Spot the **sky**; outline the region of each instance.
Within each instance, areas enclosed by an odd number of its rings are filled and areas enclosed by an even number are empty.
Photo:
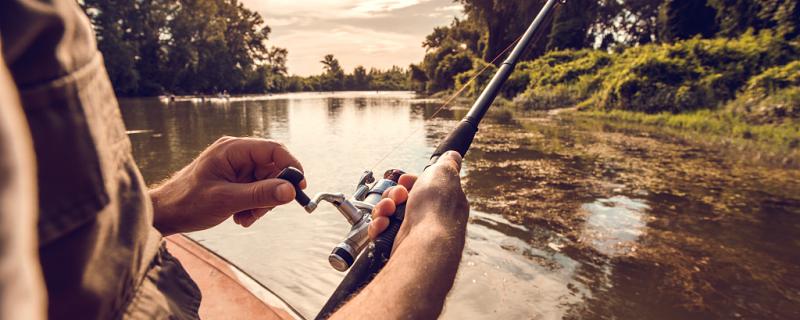
[[[435,26],[448,25],[455,16],[462,17],[462,7],[451,0],[242,0],[245,6],[260,13],[272,30],[269,45],[287,48],[289,52],[288,63],[289,73],[304,76],[322,73],[322,65],[319,61],[327,54],[333,54],[347,72],[360,65],[385,69],[395,65],[404,67],[422,60],[425,52],[421,45],[426,35],[430,34]]]

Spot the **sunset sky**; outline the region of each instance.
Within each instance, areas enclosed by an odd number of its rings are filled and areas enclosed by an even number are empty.
[[[368,67],[388,68],[395,64],[404,67],[413,62],[419,62],[425,54],[421,44],[425,36],[431,32],[434,26],[446,25],[456,16],[462,16],[461,6],[450,0],[242,0],[245,6],[260,13],[272,29],[270,45],[287,48],[289,52],[288,73],[306,76],[322,72],[322,66],[319,62],[325,54],[334,54],[348,73],[359,64]]]

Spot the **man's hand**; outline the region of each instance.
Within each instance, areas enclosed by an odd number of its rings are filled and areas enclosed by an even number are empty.
[[[165,235],[208,229],[219,224],[233,215],[235,223],[248,227],[274,207],[292,201],[295,196],[294,188],[288,181],[274,178],[285,168],[291,166],[302,170],[301,163],[279,142],[264,139],[223,137],[206,149],[190,164],[160,186],[150,191],[154,209],[154,226]],[[301,187],[305,188],[306,181],[302,181]]]
[[[375,207],[372,213],[372,222],[369,227],[369,237],[373,240],[388,227],[389,217],[393,215],[397,205],[404,203],[411,197],[406,207],[404,223],[399,232],[394,243],[395,249],[414,227],[422,223],[428,223],[439,228],[448,233],[463,233],[465,229],[469,211],[469,205],[461,187],[459,174],[462,160],[458,152],[447,152],[433,165],[427,170],[419,182],[416,175],[407,174],[400,177],[398,186],[388,189],[383,195],[383,199]]]
[[[374,280],[352,299],[332,315],[330,319],[435,319],[441,312],[446,297],[453,284],[464,246],[468,214],[469,210],[467,200],[462,190],[459,176],[461,157],[456,152],[447,152],[417,179],[409,174],[400,178],[400,185],[387,191],[383,200],[375,207],[369,233],[373,239],[387,228],[388,217],[394,213],[396,205],[407,200],[405,219],[395,241],[392,258]]]

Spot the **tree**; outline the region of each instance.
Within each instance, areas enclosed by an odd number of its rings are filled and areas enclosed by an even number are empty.
[[[553,23],[547,46],[547,51],[569,49],[580,49],[588,47],[592,45],[588,32],[590,28],[594,23],[597,15],[596,10],[597,2],[593,0],[572,0],[567,2],[564,6],[558,8],[554,14]]]
[[[104,54],[107,68],[116,92],[121,95],[155,95],[163,92],[188,93],[200,92],[213,93],[221,91],[240,92],[255,90],[262,92],[268,87],[265,83],[278,81],[286,76],[285,63],[286,53],[284,49],[267,49],[266,42],[271,31],[259,14],[244,7],[238,0],[84,0],[82,5],[94,26],[98,39],[98,47]]]
[[[409,67],[409,75],[410,79],[409,79],[412,84],[412,90],[419,92],[424,92],[426,88],[426,85],[429,79],[424,70],[420,66],[412,63]]]
[[[358,90],[365,90],[369,89],[369,87],[371,80],[367,73],[367,70],[362,66],[357,66],[354,70],[352,75],[353,81],[351,89]]]
[[[524,32],[531,20],[538,12],[543,7],[544,1],[540,0],[456,0],[460,3],[464,5],[468,18],[479,22],[484,26],[486,31],[485,38],[486,45],[481,55],[486,61],[491,61],[501,53],[505,48],[516,40],[518,36]],[[543,50],[528,55],[528,59],[542,54]]]
[[[788,40],[797,39],[800,35],[800,0],[764,0],[764,5],[760,14],[762,18],[767,18],[773,21],[778,34]]]
[[[679,40],[692,38],[697,35],[708,38],[714,35],[717,31],[717,27],[715,22],[716,10],[708,6],[706,0],[666,0],[661,6],[659,15],[660,37],[660,41],[665,42],[673,42]]]
[[[325,72],[322,76],[322,90],[331,91],[341,90],[343,87],[345,74],[338,60],[331,54],[327,54],[320,62],[323,64]]]
[[[709,0],[709,4],[717,10],[716,19],[719,26],[719,35],[727,37],[734,37],[743,33],[750,28],[757,30],[763,29],[769,23],[769,19],[765,19],[759,14],[762,10],[762,1],[746,0]]]

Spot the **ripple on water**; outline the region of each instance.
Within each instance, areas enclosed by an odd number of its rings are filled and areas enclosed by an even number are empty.
[[[493,317],[500,319],[560,319],[567,313],[570,305],[577,303],[582,299],[575,293],[584,286],[572,280],[579,264],[564,254],[544,247],[540,248],[529,242],[532,233],[537,231],[510,222],[499,216],[473,211],[471,221],[468,227],[468,235],[465,252],[454,287],[448,301],[467,301],[471,303],[449,304],[442,315],[442,319],[482,319]]]
[[[590,245],[600,252],[609,256],[615,256],[624,255],[634,251],[636,242],[646,229],[646,214],[650,208],[646,201],[641,199],[634,199],[620,195],[609,198],[599,199],[593,202],[582,205],[581,210],[588,215],[584,226],[583,241]]]

